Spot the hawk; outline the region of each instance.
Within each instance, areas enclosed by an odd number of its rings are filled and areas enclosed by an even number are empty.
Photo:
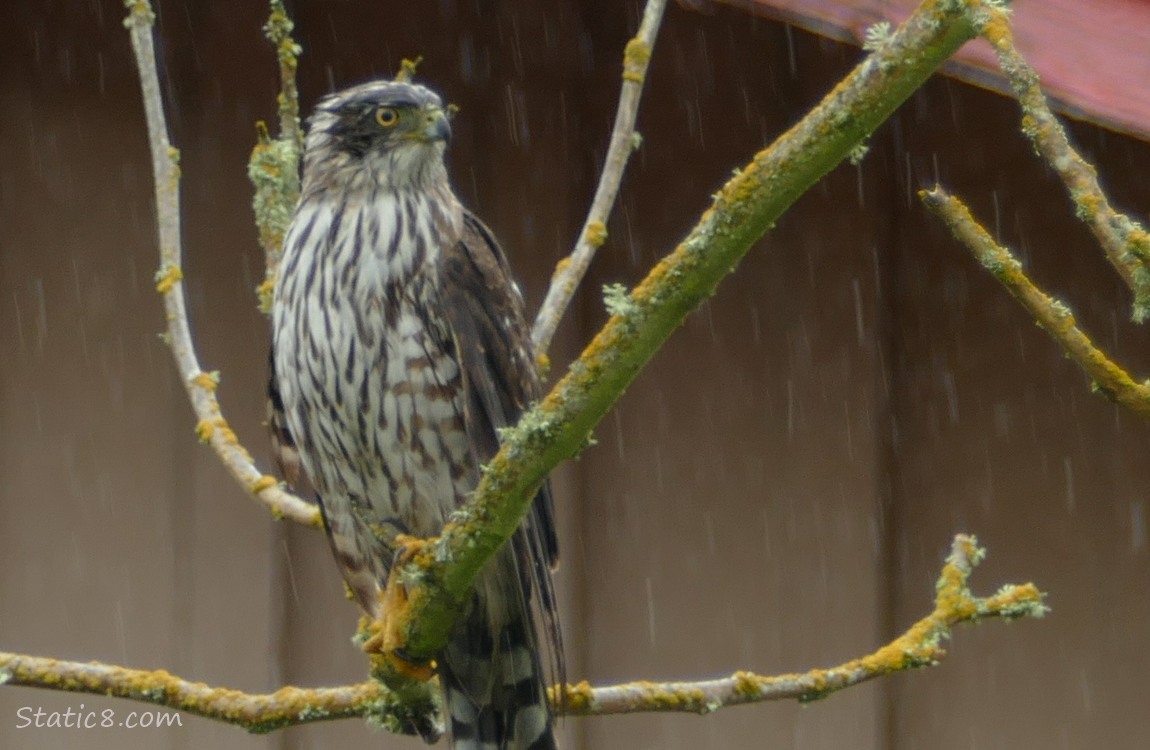
[[[397,550],[396,535],[433,536],[476,487],[482,466],[498,451],[498,428],[512,425],[540,391],[522,298],[511,278],[506,258],[489,229],[460,204],[450,185],[443,155],[452,129],[439,95],[407,80],[367,82],[323,98],[310,119],[305,147],[301,197],[285,239],[272,310],[271,398],[273,439],[288,464],[296,462],[317,492],[330,545],[346,583],[363,611],[379,619],[381,596]],[[436,661],[453,748],[472,750],[556,748],[540,653],[541,641],[548,640],[556,674],[562,676],[561,650],[550,572],[558,558],[550,494],[545,485],[518,531],[481,572],[466,611]],[[533,602],[548,626],[535,628]]]

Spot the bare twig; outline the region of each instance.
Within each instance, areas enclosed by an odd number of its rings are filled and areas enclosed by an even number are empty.
[[[1006,586],[988,598],[973,597],[968,585],[970,573],[984,555],[973,536],[957,535],[936,587],[935,610],[893,641],[873,653],[833,668],[771,677],[741,671],[722,679],[670,683],[636,682],[595,688],[584,682],[567,687],[566,702],[555,709],[570,715],[595,715],[642,712],[685,712],[708,713],[723,707],[765,701],[795,699],[808,702],[885,674],[936,664],[946,655],[942,645],[955,625],[990,618],[1040,617],[1046,612],[1042,594],[1031,584]],[[294,725],[355,716],[369,716],[394,730],[409,719],[401,703],[375,680],[344,687],[309,689],[287,687],[267,695],[256,695],[184,681],[162,671],[152,672],[98,664],[81,664],[0,652],[0,683],[112,696],[142,701],[231,723],[256,733]]]
[[[607,239],[606,223],[614,204],[629,157],[638,145],[635,123],[648,65],[667,0],[647,0],[639,30],[625,48],[621,90],[609,147],[592,204],[573,252],[557,265],[549,288],[534,325],[532,336],[537,355],[544,358],[560,321],[586,272],[596,251]]]
[[[198,421],[196,431],[201,440],[211,445],[229,471],[243,487],[276,515],[311,526],[320,526],[320,516],[316,507],[282,490],[276,479],[257,470],[249,454],[240,443],[223,416],[215,394],[218,384],[218,374],[203,371],[198,362],[189,328],[182,282],[178,151],[170,144],[164,112],[152,38],[154,14],[148,0],[124,0],[129,12],[126,20],[141,81],[153,167],[161,265],[156,277],[156,288],[163,297],[168,324],[166,337]]]
[[[1019,100],[1022,111],[1022,129],[1037,151],[1055,171],[1067,187],[1079,218],[1087,224],[1103,248],[1108,259],[1134,294],[1133,318],[1140,323],[1150,316],[1150,235],[1138,222],[1112,208],[1098,181],[1096,170],[1073,149],[1062,126],[1050,109],[1039,85],[1038,76],[1016,49],[1007,10],[985,2],[976,19],[980,25],[979,31],[994,47],[1002,69],[1007,76]]]
[[[984,267],[992,273],[1038,322],[1086,372],[1093,380],[1096,388],[1110,399],[1145,417],[1150,417],[1150,387],[1134,381],[1125,370],[1108,358],[1077,326],[1074,316],[1064,303],[1044,293],[1024,272],[1021,264],[1009,250],[995,242],[988,232],[976,221],[962,202],[939,187],[929,191],[920,191],[919,195],[927,206],[942,218],[957,239],[967,247]]]

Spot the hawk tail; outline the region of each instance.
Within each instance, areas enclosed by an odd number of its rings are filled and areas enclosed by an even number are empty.
[[[439,672],[453,750],[557,750],[552,718],[528,598],[507,590],[506,582],[518,577],[507,569],[514,564],[514,559],[506,548],[480,577],[470,612],[457,624],[448,645],[439,658]]]

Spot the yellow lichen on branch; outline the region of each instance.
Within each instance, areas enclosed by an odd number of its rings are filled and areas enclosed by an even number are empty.
[[[929,209],[940,216],[954,235],[1060,345],[1070,358],[1076,361],[1093,381],[1095,388],[1107,398],[1144,417],[1150,417],[1150,386],[1136,381],[1120,366],[1099,349],[1085,333],[1078,328],[1075,318],[1066,304],[1042,291],[1027,275],[1018,259],[1006,248],[998,244],[974,218],[964,203],[938,186],[929,191],[920,191],[919,195]]]
[[[556,687],[548,691],[556,712],[571,715],[595,715],[642,712],[679,712],[708,713],[723,707],[772,700],[792,699],[807,702],[888,673],[933,665],[947,655],[940,645],[955,625],[993,618],[1041,617],[1046,611],[1042,595],[1032,583],[1006,586],[988,598],[974,597],[969,588],[969,577],[984,555],[973,536],[957,535],[936,586],[934,610],[898,638],[873,653],[832,668],[814,669],[805,673],[764,676],[740,670],[725,678],[687,682],[636,682],[595,688],[585,681],[566,686],[564,701],[558,700]],[[432,739],[439,730],[433,692],[425,682],[426,671],[403,678],[384,654],[372,654],[374,680],[351,686],[311,690],[288,687],[269,695],[254,695],[187,682],[162,671],[153,672],[96,664],[82,664],[0,653],[0,683],[109,695],[140,700],[234,723],[256,732],[343,716],[372,716],[396,731],[417,732]],[[361,638],[366,641],[387,638],[386,624],[361,620]],[[420,544],[416,560],[434,544]]]
[[[595,688],[584,682],[568,686],[567,713],[584,715],[646,711],[683,711],[707,713],[720,707],[770,700],[793,699],[805,702],[820,699],[834,692],[883,675],[936,664],[947,654],[940,644],[949,637],[954,626],[961,623],[973,623],[985,618],[1042,617],[1047,610],[1043,602],[1044,595],[1031,583],[1005,587],[989,598],[974,597],[969,588],[969,575],[985,555],[973,536],[957,535],[936,586],[935,607],[930,614],[910,627],[898,638],[870,654],[831,668],[810,670],[806,673],[764,676],[747,671],[736,672],[728,677],[705,681],[680,683],[657,683],[641,682]]]
[[[382,687],[374,682],[335,688],[304,689],[288,686],[269,694],[255,694],[183,680],[163,670],[139,670],[101,664],[71,662],[0,652],[0,684],[21,685],[131,699],[230,723],[255,733],[262,733],[293,725],[370,714],[386,695]]]
[[[178,282],[183,279],[183,273],[179,266],[175,265],[168,265],[156,273],[156,291],[162,295],[166,295],[170,293]]]

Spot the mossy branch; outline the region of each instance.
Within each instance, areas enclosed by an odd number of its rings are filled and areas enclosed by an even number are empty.
[[[942,645],[955,625],[993,618],[1041,617],[1046,611],[1042,595],[1031,583],[1004,587],[991,597],[974,597],[969,588],[969,574],[985,555],[972,536],[958,535],[936,585],[935,609],[895,640],[871,654],[831,668],[776,676],[763,676],[743,671],[718,679],[689,682],[638,682],[592,688],[586,681],[565,687],[566,701],[561,704],[550,690],[557,713],[582,716],[642,712],[682,712],[709,713],[722,707],[774,700],[810,701],[889,673],[937,664],[946,654]],[[186,681],[162,671],[136,670],[94,663],[83,664],[0,652],[0,685],[7,684],[127,698],[230,723],[258,734],[289,726],[356,716],[366,717],[394,731],[408,731],[412,719],[406,703],[374,680],[355,685],[327,688],[285,687],[271,694],[258,695]]]
[[[976,33],[970,11],[981,4],[959,0],[926,0],[902,26],[877,48],[806,117],[755,157],[718,192],[694,229],[625,299],[619,300],[613,316],[545,399],[525,415],[517,427],[504,433],[502,447],[486,469],[473,499],[410,564],[394,571],[408,587],[407,608],[389,614],[388,631],[401,634],[403,653],[417,659],[430,659],[443,645],[480,569],[516,529],[529,507],[535,490],[556,464],[580,453],[593,429],[686,315],[708,298],[773,222],[806,190],[841,161],[903,102],[943,61]]]
[[[964,203],[938,186],[929,191],[920,191],[919,195],[929,209],[941,217],[957,239],[971,251],[977,259],[1060,345],[1063,349],[1092,379],[1096,389],[1111,400],[1144,417],[1150,417],[1150,386],[1134,381],[1128,373],[1101,351],[1077,325],[1075,318],[1066,304],[1042,291],[1024,272],[1022,265],[1010,251],[996,242],[985,228],[976,221]]]
[[[296,70],[302,49],[292,37],[293,24],[281,0],[270,0],[270,15],[264,27],[265,36],[275,46],[279,65],[280,91],[277,97],[278,107],[279,131],[275,137],[271,136],[265,123],[257,122],[257,142],[249,159],[248,174],[254,188],[253,207],[261,245],[265,254],[265,278],[257,289],[260,309],[266,314],[270,313],[275,279],[282,253],[282,245],[300,195],[300,180],[299,163],[304,144],[304,136],[300,121]]]
[[[160,268],[156,276],[156,288],[163,298],[168,326],[165,336],[197,419],[196,432],[201,441],[209,444],[235,479],[252,495],[275,515],[315,527],[321,526],[320,514],[315,506],[284,491],[276,479],[259,471],[222,414],[216,393],[219,383],[219,373],[204,371],[200,366],[190,331],[183,287],[178,151],[170,142],[163,105],[153,42],[154,13],[148,0],[124,0],[128,13],[124,23],[129,33],[141,83],[154,176]]]

